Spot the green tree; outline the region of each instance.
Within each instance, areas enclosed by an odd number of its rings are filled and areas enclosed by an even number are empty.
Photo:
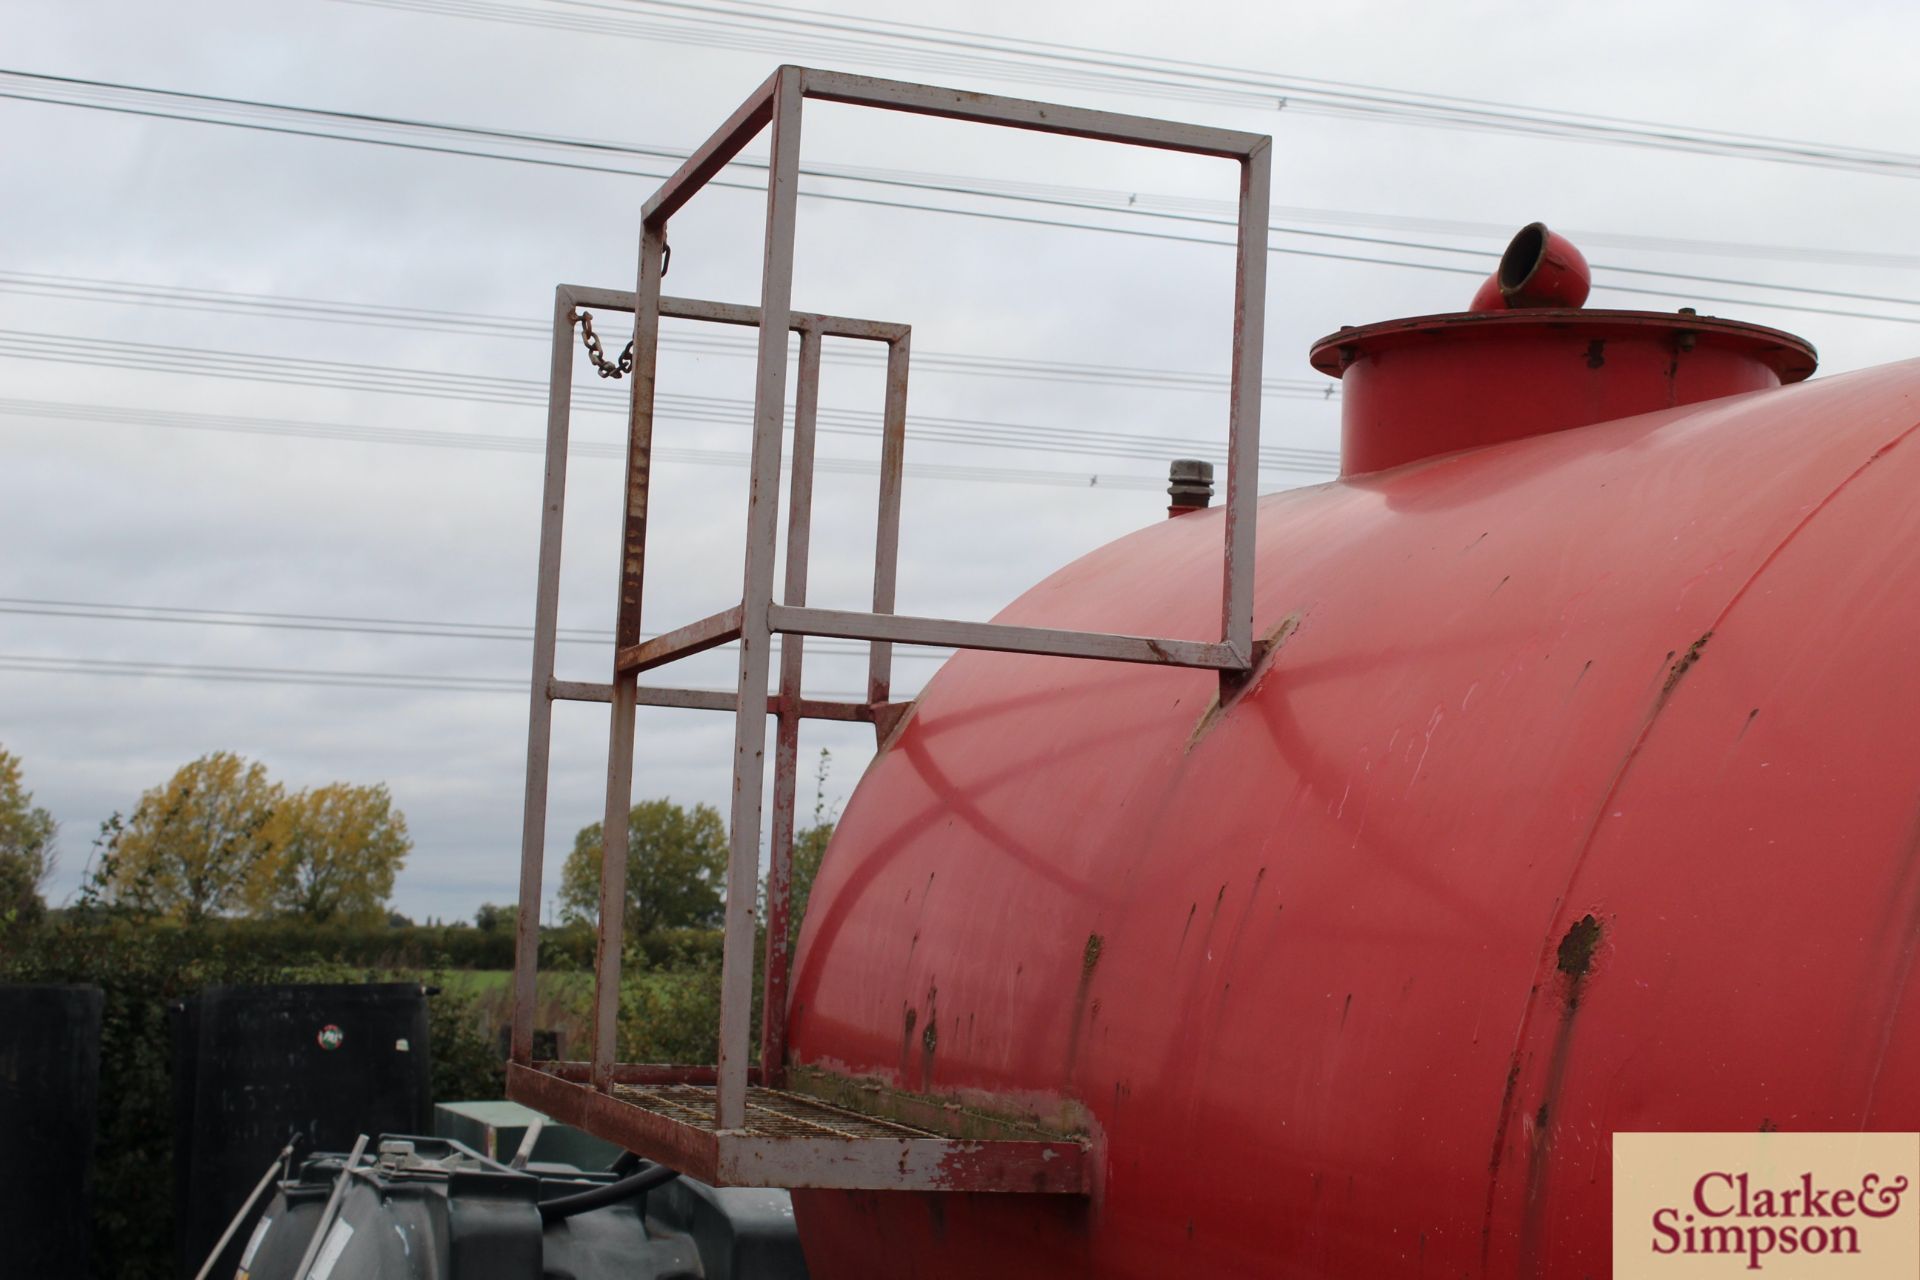
[[[268,849],[258,861],[246,890],[248,905],[258,914],[278,913],[299,916],[321,924],[337,920],[371,921],[382,918],[397,875],[412,847],[403,814],[393,807],[390,793],[384,784],[359,786],[338,782],[279,799],[263,831]]]
[[[790,924],[787,942],[790,949],[797,943],[801,923],[805,917],[813,885],[834,829],[831,821],[813,825],[795,834],[792,861]]]
[[[487,902],[477,909],[474,919],[474,926],[483,933],[502,932],[512,933],[516,929],[518,909],[517,905],[501,905]]]
[[[168,782],[144,793],[136,809],[103,852],[108,897],[129,906],[164,913],[195,923],[239,908],[262,863],[273,856],[271,819],[282,798],[281,788],[269,780],[264,766],[228,752],[215,752],[181,767]]]
[[[728,847],[724,824],[717,810],[702,803],[688,810],[666,798],[638,803],[630,810],[625,927],[630,938],[666,928],[713,926],[721,918]],[[566,921],[593,924],[598,921],[603,844],[602,825],[596,822],[580,831],[563,867],[560,901]]]
[[[816,766],[816,789],[810,826],[795,833],[792,852],[790,891],[790,925],[788,935],[789,956],[797,945],[801,924],[805,918],[812,888],[834,830],[837,806],[830,811],[826,799],[826,786],[831,767],[830,752],[822,748]]]
[[[618,1055],[622,1061],[709,1064],[717,1061],[721,971],[717,962],[639,972],[622,982],[616,1035]],[[753,984],[757,999],[759,983]]]
[[[53,867],[57,824],[48,810],[33,805],[33,794],[24,787],[20,758],[0,747],[0,930],[12,924],[32,924],[44,915],[44,903],[40,890]]]

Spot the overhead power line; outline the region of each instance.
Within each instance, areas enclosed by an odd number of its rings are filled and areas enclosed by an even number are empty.
[[[670,175],[666,172],[430,143],[407,137],[349,134],[317,127],[270,123],[256,117],[261,110],[363,126],[370,122],[429,132],[499,139],[511,135],[503,131],[365,115],[0,69],[0,82],[13,79],[108,90],[164,100],[187,100],[241,113],[222,116],[182,109],[135,106],[122,101],[65,96],[0,88],[0,98],[152,118],[251,130],[273,134],[366,144],[441,155],[519,163],[564,170],[658,181]],[[1182,243],[1231,247],[1233,241],[1125,226],[1084,223],[811,189],[801,193],[809,199],[1029,225],[1091,231]],[[963,187],[957,194],[1087,208],[1142,218],[1163,218],[1231,229],[1232,223],[1224,219],[1175,214],[1134,207],[1116,208]],[[1473,269],[1268,245],[1269,253],[1478,275]],[[543,144],[653,156],[656,149],[519,135],[520,140]],[[815,168],[806,171],[817,177],[847,176],[850,181],[881,181],[935,192],[938,187],[839,174]],[[761,193],[764,185],[715,177],[706,186]],[[686,153],[667,150],[664,157],[677,162]],[[736,161],[743,167],[754,168],[754,160]]]
[[[370,304],[342,300],[113,280],[0,269],[0,292],[41,297],[397,329],[547,341],[551,333],[547,321],[462,311]],[[1228,374],[944,352],[916,349],[912,358],[913,372],[1140,388],[1225,393],[1230,385]],[[722,331],[693,333],[672,329],[662,334],[662,349],[747,358],[757,356],[758,340],[749,334]],[[887,357],[869,343],[832,343],[823,345],[824,363],[884,370]],[[1328,379],[1265,378],[1264,393],[1330,399],[1337,397],[1337,384]]]
[[[179,607],[12,597],[0,597],[0,614],[99,621],[175,624],[248,629],[284,630],[411,638],[437,638],[532,644],[534,630],[529,626],[451,621]],[[870,648],[865,642],[814,636],[806,646],[808,655],[867,658]],[[614,636],[610,630],[561,626],[556,638],[559,643],[598,645],[611,651]],[[952,650],[912,646],[896,649],[895,658],[943,660]],[[659,633],[647,632],[641,638],[650,639]]]
[[[544,405],[547,388],[538,380],[160,344],[121,341],[114,344],[116,367],[187,375],[509,405]],[[1224,444],[1134,433],[915,414],[909,436],[919,442],[1065,454],[1082,454],[1163,462],[1183,457],[1224,458]],[[0,328],[0,356],[97,366],[97,338]],[[750,400],[689,394],[660,394],[655,398],[661,417],[671,420],[737,426],[751,421]],[[1262,469],[1319,474],[1338,458],[1332,451],[1263,444],[1260,453]],[[815,424],[819,434],[877,437],[880,433],[879,413],[821,407]],[[610,388],[591,386],[575,390],[577,409],[624,415],[624,396]]]
[[[1761,161],[1912,178],[1920,175],[1920,155],[1433,93],[1118,51],[1024,37],[1003,37],[894,19],[876,19],[744,0],[716,3],[693,0],[554,0],[551,5],[508,4],[490,0],[346,0],[370,7],[598,35],[610,35],[771,54],[787,61],[820,58],[946,74],[977,74],[1003,81],[1249,108]]]
[[[394,673],[296,667],[290,668],[86,658],[30,654],[0,654],[0,672],[57,675],[157,678],[335,688],[360,688],[393,691],[511,694],[528,696],[528,680],[524,677],[458,676],[424,673]],[[809,696],[842,701],[861,701],[865,695],[842,692],[820,692]]]
[[[582,34],[654,39],[763,54],[778,60],[806,60],[818,64],[855,55],[867,65],[898,68],[929,76],[992,75],[995,65],[991,60],[929,49],[905,50],[867,41],[812,37],[790,30],[773,30],[761,25],[726,21],[740,15],[702,16],[698,24],[637,12],[633,7],[591,6],[541,10],[480,2],[384,3],[374,0],[373,6]],[[993,78],[1054,87],[1128,92],[1132,96],[1271,109],[1275,100],[1267,94],[1224,88],[1209,88],[1141,75],[1124,78],[1070,68],[1020,63],[1011,69],[1019,73]]]
[[[394,138],[453,136],[494,144],[602,155],[617,155],[679,163],[688,155],[684,148],[460,124],[364,112],[351,112],[41,73],[0,70],[0,87],[32,87],[36,95],[16,94],[26,101],[105,110],[117,106],[193,104],[194,114],[162,113],[159,118],[214,125],[296,121],[369,131],[377,137],[351,137],[329,132],[293,131],[296,135],[365,143]],[[806,176],[912,189],[953,192],[986,197],[1054,197],[1078,207],[1133,213],[1156,210],[1226,214],[1236,209],[1233,201],[1135,190],[1101,189],[1016,179],[810,162],[801,167]],[[1805,261],[1811,263],[1920,269],[1920,256],[1873,251],[1627,235],[1581,229],[1582,242],[1654,252]],[[1306,233],[1296,223],[1420,231],[1504,242],[1512,233],[1512,225],[1277,205],[1273,231]],[[446,154],[541,163],[537,158],[428,148]],[[661,176],[634,170],[560,164],[598,173],[647,178]],[[766,162],[748,154],[731,162],[741,168],[764,169]],[[1629,272],[1634,269],[1602,262],[1601,270]]]
[[[451,676],[447,675],[242,666],[226,664],[192,664],[25,654],[0,654],[0,671],[61,674],[140,676],[182,679],[401,690],[506,693],[526,695],[529,685],[525,678]]]
[[[398,138],[362,136],[189,113],[75,100],[39,94],[0,90],[0,98],[97,110],[126,115],[247,129],[273,134],[367,144],[433,154],[512,162],[565,170],[662,181],[669,174],[573,161],[432,144]],[[1205,236],[1191,236],[1137,227],[1079,222],[815,190],[801,192],[808,199],[996,221],[1006,223],[1079,230],[1217,247],[1232,247],[1234,241]],[[1473,269],[1268,245],[1267,252],[1310,258],[1403,267],[1470,275],[1480,274]],[[1230,225],[1221,220],[1116,208],[1113,212],[1168,218],[1214,226]],[[765,190],[759,184],[714,178],[704,185],[715,188],[757,192]],[[138,90],[180,97],[204,96],[160,91]],[[0,76],[27,74],[0,71]],[[328,114],[299,109],[306,114]]]
[[[0,398],[0,416],[347,442],[531,454],[544,453],[545,441],[538,437],[429,429],[384,427],[233,415],[221,415],[71,402]],[[1164,490],[1166,477],[1124,473],[1005,468],[909,462],[903,467],[908,477],[979,483],[1044,485],[1075,489]],[[746,451],[680,449],[656,445],[652,455],[657,461],[744,468],[751,459]],[[816,455],[816,473],[878,476],[878,461]],[[624,457],[624,445],[570,440],[569,455],[617,461]]]
[[[684,153],[666,148],[642,147],[274,103],[0,69],[0,83],[14,81],[59,86],[65,96],[0,88],[0,97],[190,122],[629,177],[662,179],[665,173],[539,156],[433,144],[404,137],[351,134],[332,129],[267,123],[261,116],[278,114],[354,127],[454,135],[546,147],[565,147],[676,159]],[[947,179],[937,175],[875,176],[886,171],[813,169],[813,176],[912,188],[918,192],[976,197],[1118,215],[1128,219],[1191,224],[1232,232],[1230,218],[1139,207],[1137,198],[1122,204],[984,186],[974,179]],[[1233,242],[1223,237],[1186,235],[1140,226],[1091,223],[812,189],[801,192],[810,199],[1224,247]],[[1902,323],[1920,323],[1914,318],[1751,298],[1734,298],[1611,282],[1603,287],[1628,295],[1764,308]],[[1268,244],[1269,253],[1478,277],[1485,268]],[[1599,270],[1839,298],[1866,298],[1898,303],[1904,299],[1815,288],[1596,264]],[[1483,250],[1278,226],[1270,233],[1485,258],[1495,256]],[[186,101],[228,112],[224,117],[197,110],[132,106],[112,98],[117,94],[165,102]],[[763,191],[762,184],[715,178],[707,185],[749,191]]]

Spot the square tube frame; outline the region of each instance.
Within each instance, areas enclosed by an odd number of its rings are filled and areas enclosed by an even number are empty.
[[[513,1062],[530,1068],[552,698],[611,702],[594,1032],[588,1082],[604,1094],[634,1068],[614,1061],[636,706],[696,706],[735,713],[718,1066],[713,1071],[717,1131],[741,1131],[746,1124],[753,941],[766,740],[765,713],[778,717],[760,1082],[777,1088],[784,1076],[788,917],[798,719],[870,720],[884,732],[903,710],[889,701],[893,643],[931,644],[1212,669],[1228,689],[1251,674],[1260,657],[1252,633],[1252,590],[1271,139],[1265,136],[783,65],[661,186],[643,209],[637,288],[632,295],[562,286],[556,296],[546,484],[541,544],[512,1042]],[[791,305],[802,104],[808,98],[1229,159],[1240,166],[1220,640],[1206,642],[895,616],[894,612],[909,343],[906,327],[795,312]],[[643,642],[640,625],[660,318],[664,315],[759,327],[742,602],[719,614]],[[606,685],[555,681],[553,663],[572,353],[571,314],[576,303],[632,311],[635,317],[623,540],[612,680]],[[889,345],[872,613],[863,614],[805,606],[820,340],[824,335],[884,341]],[[757,309],[662,297],[667,222],[753,138],[772,127],[760,304]],[[867,704],[803,702],[800,681],[805,635],[842,636],[870,642]],[[740,657],[734,693],[641,688],[638,672],[736,640]],[[777,602],[773,591],[789,330],[801,333],[785,583]],[[778,695],[770,696],[771,639],[784,633]]]
[[[612,683],[563,681],[554,677],[577,308],[632,313],[634,293],[563,284],[556,289],[551,338],[550,389],[537,592],[510,1047],[510,1061],[530,1067],[538,964],[538,922],[543,883],[553,701],[612,703],[618,714],[620,686],[630,686],[623,757],[617,735],[609,763],[609,795],[630,782],[634,707],[645,706],[738,712],[737,692],[642,686],[633,679],[639,672],[740,639],[742,609],[738,606],[646,641],[638,640],[637,602],[644,559],[644,523],[651,450],[629,447],[626,528],[641,531],[626,549],[636,558],[624,563]],[[790,311],[787,329],[800,335],[801,348],[784,598],[789,605],[804,604],[812,505],[814,430],[822,337],[882,342],[889,348],[874,600],[890,609],[894,594],[910,330],[906,325]],[[808,699],[801,696],[801,636],[784,643],[779,692],[764,699],[766,713],[776,717],[779,738],[774,825],[765,995],[776,1016],[763,1019],[763,1058],[777,1067],[784,1059],[786,952],[798,729],[800,719],[873,723],[883,733],[905,708],[887,701],[891,680],[891,647],[877,645],[870,659],[867,703]],[[596,959],[592,1072],[598,1088],[633,1075],[613,1061],[624,916],[619,910],[603,919]],[[762,313],[755,307],[663,296],[660,316],[757,328]],[[620,819],[605,826],[621,860],[620,877],[602,876],[602,909],[610,886],[623,884],[627,837],[623,806]],[[625,784],[614,780],[615,764],[624,758],[629,774]]]

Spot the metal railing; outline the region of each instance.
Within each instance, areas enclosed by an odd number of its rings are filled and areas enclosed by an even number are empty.
[[[655,194],[644,208],[637,289],[631,294],[563,285],[556,293],[511,1040],[513,1063],[531,1070],[552,702],[557,699],[609,702],[611,709],[591,1061],[552,1068],[609,1095],[618,1082],[661,1074],[615,1061],[636,710],[639,705],[704,708],[734,713],[735,722],[717,1070],[690,1069],[677,1078],[713,1080],[717,1132],[744,1127],[751,1064],[750,1020],[767,715],[777,719],[759,1081],[774,1088],[784,1081],[790,888],[798,725],[805,718],[871,722],[884,739],[907,708],[891,700],[892,646],[897,643],[1022,652],[1215,670],[1229,688],[1257,665],[1252,626],[1254,503],[1258,456],[1270,139],[1264,136],[788,66],[777,70]],[[1211,642],[904,616],[894,614],[910,338],[907,326],[794,311],[791,300],[802,103],[809,98],[1230,159],[1240,166],[1220,638]],[[661,317],[759,328],[741,603],[643,642],[640,627]],[[635,330],[614,667],[607,684],[557,681],[554,665],[575,307],[632,311]],[[888,347],[872,612],[818,609],[805,604],[821,341],[827,338],[882,342]],[[748,307],[661,296],[668,220],[745,145],[770,125],[772,136],[760,305]],[[805,635],[869,641],[868,688],[865,702],[808,701],[801,696]],[[652,688],[638,683],[642,672],[732,641],[740,646],[735,690],[731,693]],[[790,332],[800,334],[784,583],[776,601],[774,578]],[[777,692],[770,691],[772,635],[784,635]]]
[[[554,672],[574,351],[573,329],[578,308],[634,312],[635,294],[566,284],[555,290],[548,430],[537,593],[511,1047],[512,1061],[531,1063],[553,701],[614,703],[607,806],[618,815],[606,826],[593,1011],[592,1079],[603,1090],[612,1077],[624,917],[625,863],[635,708],[640,705],[733,712],[742,704],[738,693],[643,686],[635,678],[643,671],[742,638],[742,605],[644,642],[639,639],[651,434],[631,433],[627,469],[626,541],[615,633],[614,679],[605,684],[556,680]],[[805,601],[819,367],[823,336],[879,342],[888,347],[874,597],[876,611],[892,607],[897,555],[909,328],[901,325],[789,311],[787,330],[801,334],[800,392],[796,398],[785,597],[790,604]],[[800,693],[802,642],[796,638],[784,651],[779,697],[767,699],[763,675],[760,696],[779,723],[773,846],[788,852],[776,861],[777,885],[770,882],[769,943],[780,938],[767,969],[767,996],[785,1015],[787,880],[792,845],[798,723],[802,719],[873,722],[884,732],[902,708],[890,703],[891,649],[875,646],[870,656],[867,702],[805,700]],[[658,316],[758,328],[761,308],[668,297],[657,298]],[[777,1065],[784,1056],[784,1015],[762,1025],[767,1057]]]

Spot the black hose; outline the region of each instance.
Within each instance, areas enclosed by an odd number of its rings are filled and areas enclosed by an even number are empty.
[[[549,1223],[620,1202],[661,1185],[679,1176],[678,1172],[662,1165],[654,1164],[617,1181],[542,1202],[538,1207],[542,1220]]]
[[[643,1158],[633,1151],[623,1151],[609,1167],[608,1171],[616,1175],[623,1176],[637,1168],[643,1162]]]

